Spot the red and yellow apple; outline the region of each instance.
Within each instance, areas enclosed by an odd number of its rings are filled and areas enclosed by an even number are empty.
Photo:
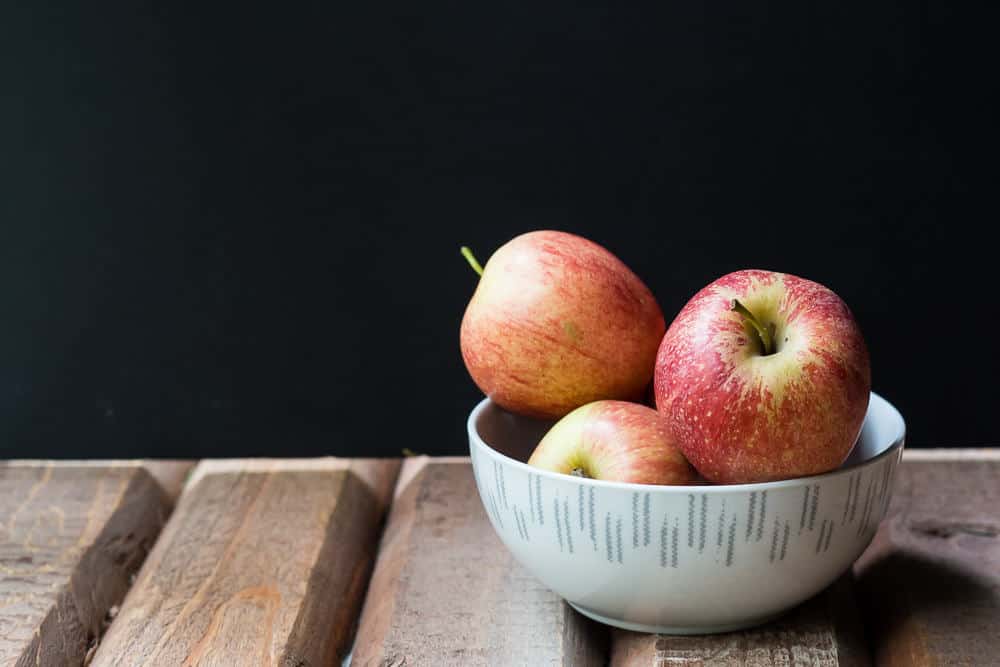
[[[460,329],[461,354],[472,379],[489,398],[511,412],[539,418],[559,418],[579,406],[600,399],[639,400],[652,375],[657,349],[666,327],[661,310],[649,289],[622,261],[600,245],[573,234],[554,231],[535,231],[518,236],[498,249],[484,266],[479,284],[466,309]]]
[[[845,460],[858,436],[867,408],[871,383],[868,351],[859,328],[848,306],[834,292],[818,283],[792,275],[758,270],[746,270],[725,275],[701,290],[687,303],[667,330],[657,354],[654,383],[657,408],[664,416],[681,451],[705,478],[718,483],[760,482],[815,474],[833,470]]]
[[[695,483],[696,473],[677,447],[662,415],[652,408],[624,401],[603,400],[590,403],[575,409],[560,420],[549,430],[536,447],[527,464],[546,470],[601,480],[646,484],[681,485]]]

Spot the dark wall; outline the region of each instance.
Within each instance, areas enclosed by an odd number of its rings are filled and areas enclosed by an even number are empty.
[[[853,307],[871,347],[875,388],[902,408],[913,445],[973,445],[1000,440],[995,410],[994,247],[984,235],[996,222],[996,138],[994,19],[951,2],[745,3],[657,3],[642,10],[613,3],[585,8],[559,3],[390,2],[213,7],[211,2],[5,8],[0,23],[0,456],[386,455],[409,449],[431,453],[462,452],[464,417],[479,395],[462,368],[456,330],[476,279],[457,252],[459,244],[471,244],[482,257],[519,232],[542,227],[576,231],[613,249],[649,283],[669,319],[697,289],[726,271],[753,266],[796,273],[830,285]]]

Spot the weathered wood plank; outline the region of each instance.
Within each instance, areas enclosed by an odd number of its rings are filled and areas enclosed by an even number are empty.
[[[872,544],[855,565],[860,599],[865,609],[877,665],[995,665],[1000,657],[1000,527],[1000,460],[996,457],[962,457],[950,460],[940,457],[930,460],[909,456],[901,464],[890,509]]]
[[[962,460],[972,460],[979,461],[1000,460],[1000,447],[985,447],[981,448],[960,448],[946,449],[942,448],[922,449],[906,449],[903,453],[903,461],[939,461]]]
[[[390,498],[399,460],[310,459],[203,461],[192,474],[177,507],[96,654],[93,665],[331,665],[347,650],[375,555],[381,519]]]
[[[825,591],[777,620],[762,626],[743,631],[713,635],[687,636],[650,635],[616,630],[613,635],[611,667],[660,667],[666,665],[691,667],[707,665],[723,667],[765,667],[781,665],[838,666],[862,666],[870,663],[849,576],[845,576]]]
[[[172,504],[176,502],[180,495],[186,478],[197,461],[174,459],[118,459],[96,460],[61,460],[57,461],[30,459],[17,459],[4,462],[3,465],[11,467],[20,467],[24,466],[33,467],[52,465],[63,467],[86,467],[107,468],[122,467],[131,468],[140,467],[145,468],[164,491]]]
[[[146,469],[162,488],[170,500],[172,505],[176,504],[182,492],[186,479],[197,462],[192,460],[182,460],[146,459],[139,463]]]
[[[422,457],[406,460],[365,604],[352,661],[354,667],[401,665],[605,665],[607,630],[576,613],[516,563],[490,527],[481,505],[468,459],[429,459]]]
[[[153,544],[169,512],[169,500],[147,471],[138,466],[79,466],[53,463],[0,465],[0,665],[81,665],[102,631],[106,615],[123,598],[133,576]]]

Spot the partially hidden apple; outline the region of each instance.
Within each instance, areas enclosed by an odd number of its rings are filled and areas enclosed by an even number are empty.
[[[488,397],[509,411],[528,416],[555,419],[584,404],[601,399],[639,400],[652,377],[655,354],[666,327],[661,310],[649,288],[620,260],[602,246],[576,235],[555,231],[535,231],[518,236],[499,248],[481,269],[465,248],[463,252],[482,276],[465,312],[459,333],[462,357],[473,380]]]
[[[860,329],[847,305],[831,290],[815,282],[787,274],[757,270],[744,270],[725,275],[699,291],[683,308],[669,328],[658,350],[654,381],[656,403],[684,455],[707,480],[722,483],[743,483],[775,480],[821,473],[837,468],[845,459],[855,442],[867,410],[871,381],[869,357]]]
[[[575,409],[556,423],[539,442],[528,462],[532,466],[555,472],[602,480],[643,484],[683,485],[697,482],[696,473],[677,447],[661,414],[649,407],[625,401],[603,400],[590,403]]]

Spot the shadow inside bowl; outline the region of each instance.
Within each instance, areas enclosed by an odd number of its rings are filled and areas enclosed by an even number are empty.
[[[545,434],[556,422],[552,420],[533,419],[508,412],[491,402],[478,419],[477,427],[481,438],[494,450],[510,458],[523,463],[527,462],[537,444]]]
[[[491,401],[482,412],[477,420],[476,427],[481,438],[494,450],[516,461],[526,464],[538,442],[557,421],[530,418],[508,412]],[[855,443],[847,458],[840,467],[845,468],[855,466],[873,458],[882,452],[895,439],[892,434],[878,432],[878,427],[873,420],[866,417]],[[872,409],[876,406],[869,405],[869,417]]]

